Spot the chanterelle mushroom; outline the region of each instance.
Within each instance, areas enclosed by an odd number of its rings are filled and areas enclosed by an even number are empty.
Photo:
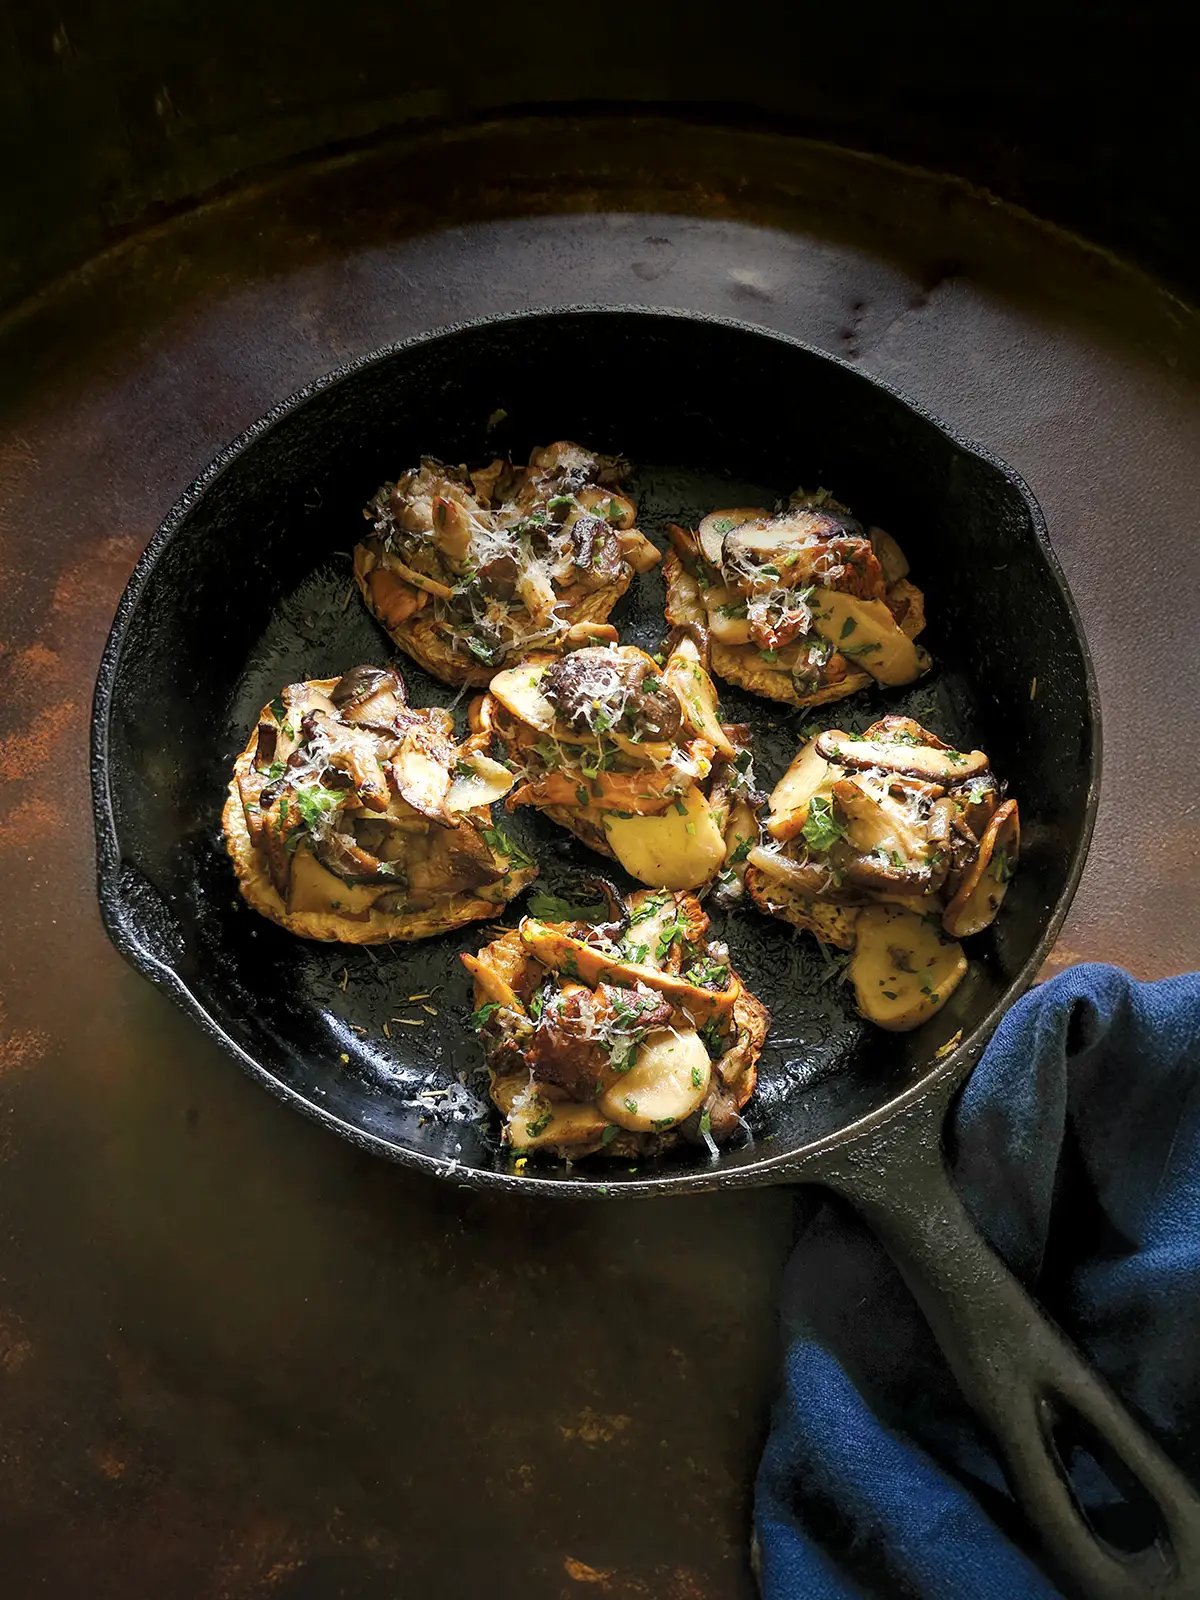
[[[672,550],[666,558],[667,618],[674,626],[701,625],[712,638],[712,669],[720,676],[766,697],[804,707],[839,699],[871,684],[909,684],[929,668],[928,655],[913,641],[924,628],[923,595],[907,578],[907,563],[894,539],[878,528],[867,530],[823,491],[809,496],[798,490],[787,509],[777,514],[745,507],[709,513],[694,531],[672,527]]]
[[[831,729],[811,738],[801,749],[771,795],[765,842],[748,850],[745,886],[760,908],[851,953],[850,973],[861,1012],[880,1026],[901,1031],[919,1025],[942,1007],[968,969],[958,939],[981,931],[994,919],[1018,858],[1019,828],[1016,800],[1006,800],[983,751],[956,751],[908,717],[888,716],[859,735]]]
[[[461,745],[454,741],[452,717],[444,709],[411,709],[398,671],[362,666],[336,678],[291,684],[262,711],[255,734],[236,762],[223,815],[224,833],[243,896],[254,909],[305,937],[360,943],[421,939],[495,914],[536,875],[536,868],[493,822],[490,806],[512,787],[513,775],[486,753],[488,735],[477,732]]]
[[[658,564],[659,551],[636,527],[636,507],[620,490],[629,468],[621,461],[564,441],[534,450],[527,467],[517,468],[498,460],[472,473],[429,459],[379,491],[364,512],[372,527],[353,553],[355,576],[367,606],[398,645],[434,675],[448,683],[486,685],[498,667],[519,663],[532,649],[554,647],[573,624],[602,624],[634,575]]]
[[[488,694],[472,708],[472,723],[493,730],[519,783],[505,804],[536,806],[595,849],[618,860],[633,877],[657,887],[694,890],[710,883],[726,865],[732,828],[743,838],[754,777],[744,731],[720,723],[716,691],[692,640],[683,637],[662,666],[637,648],[612,644],[588,645],[562,657],[538,655],[493,677]]]
[[[714,1145],[730,1136],[755,1085],[756,1065],[769,1024],[769,1013],[732,972],[726,947],[707,940],[708,920],[692,894],[639,890],[626,901],[622,916],[600,928],[585,920],[550,924],[531,916],[463,962],[475,977],[475,1022],[486,1052],[493,1100],[504,1116],[503,1139],[520,1152],[539,1150],[575,1160],[595,1152],[624,1157],[654,1155],[680,1139]]]

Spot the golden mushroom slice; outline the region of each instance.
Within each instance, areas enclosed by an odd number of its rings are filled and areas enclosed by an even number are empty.
[[[1016,801],[1008,800],[997,809],[986,829],[974,861],[957,892],[945,909],[942,922],[946,932],[954,937],[967,937],[982,931],[993,921],[1005,894],[1019,856],[1020,840],[1019,816]]]
[[[657,814],[625,816],[607,812],[602,822],[609,849],[628,873],[638,880],[671,889],[695,889],[710,881],[724,862],[725,840],[704,795],[693,786],[673,805]]]
[[[818,736],[813,736],[802,747],[772,792],[770,799],[770,811],[765,824],[767,831],[778,840],[783,841],[800,832],[808,816],[809,803],[813,796],[831,787],[835,777],[830,765],[818,748]]]
[[[701,1107],[711,1081],[712,1065],[708,1052],[695,1030],[660,1029],[649,1034],[638,1048],[633,1066],[599,1097],[597,1108],[613,1123],[635,1132],[655,1132],[678,1125]]]
[[[988,770],[989,760],[983,751],[960,752],[941,745],[935,746],[908,741],[893,741],[857,736],[836,729],[823,732],[816,740],[817,751],[825,759],[851,769],[893,772],[938,783],[960,783]]]
[[[551,924],[529,916],[464,962],[475,978],[475,1023],[487,1058],[493,1100],[503,1115],[503,1140],[521,1154],[543,1152],[574,1160],[593,1154],[652,1156],[681,1140],[715,1151],[740,1126],[740,1114],[756,1085],[757,1063],[771,1018],[733,971],[726,946],[708,939],[709,920],[693,894],[642,890],[624,900],[606,880],[590,879],[606,920],[596,923],[597,910],[557,900],[571,920]]]
[[[886,604],[881,599],[866,599],[823,587],[815,592],[811,625],[844,656],[864,668],[882,686],[910,684],[929,669],[929,657],[903,630]]]
[[[941,1009],[967,972],[967,961],[960,945],[943,933],[936,921],[895,906],[875,905],[860,910],[855,927],[856,942],[849,969],[858,1006],[865,1018],[888,1030],[903,1031],[914,1029]]]

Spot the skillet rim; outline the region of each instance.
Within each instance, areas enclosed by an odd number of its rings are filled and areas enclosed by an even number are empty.
[[[119,601],[98,668],[90,727],[90,784],[96,843],[97,892],[104,929],[121,956],[179,1005],[250,1076],[276,1098],[362,1150],[435,1177],[452,1179],[458,1186],[563,1198],[631,1198],[737,1189],[795,1181],[832,1152],[873,1133],[930,1097],[949,1093],[968,1076],[1005,1013],[1030,986],[1054,944],[1074,898],[1085,867],[1099,805],[1103,749],[1101,699],[1080,612],[1052,546],[1043,513],[1029,486],[1011,465],[959,431],[900,388],[838,356],[784,332],[745,320],[679,308],[639,305],[565,304],[499,312],[446,324],[371,350],[316,377],[267,411],[220,450],[170,508],[137,561]],[[427,1154],[364,1130],[310,1101],[264,1067],[213,1018],[171,965],[146,948],[126,923],[120,882],[121,854],[110,789],[110,734],[114,689],[128,628],[160,559],[210,485],[267,432],[324,391],[381,362],[450,337],[487,328],[574,317],[644,316],[716,327],[785,345],[842,369],[898,401],[948,439],[957,450],[984,463],[1020,496],[1028,513],[1039,552],[1068,617],[1083,664],[1089,727],[1087,798],[1066,881],[1031,954],[997,1000],[956,1049],[874,1110],[807,1144],[731,1168],[716,1167],[605,1183],[601,1181],[494,1171]]]

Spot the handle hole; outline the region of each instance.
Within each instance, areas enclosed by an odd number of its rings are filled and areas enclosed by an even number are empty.
[[[1168,1540],[1167,1529],[1154,1502],[1135,1473],[1087,1421],[1074,1412],[1055,1411],[1050,1422],[1050,1443],[1083,1517],[1097,1538],[1122,1556],[1143,1556],[1148,1552],[1158,1552],[1165,1573],[1171,1569],[1164,1550]]]

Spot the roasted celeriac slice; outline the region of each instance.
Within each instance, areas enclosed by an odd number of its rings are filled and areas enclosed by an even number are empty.
[[[636,573],[647,571],[660,561],[659,551],[636,526],[636,507],[620,489],[629,469],[619,458],[601,455],[568,441],[533,450],[528,466],[519,468],[498,459],[473,473],[429,459],[378,491],[364,512],[372,527],[354,549],[354,574],[365,603],[397,645],[443,682],[485,686],[499,667],[515,664],[532,650],[553,647],[571,625],[602,624]]]
[[[411,708],[398,670],[363,666],[335,678],[291,684],[263,709],[253,736],[236,762],[223,815],[224,834],[243,896],[254,909],[303,937],[358,943],[424,939],[496,913],[537,875],[535,866],[493,821],[491,806],[511,789],[513,776],[487,753],[488,736],[478,733],[458,744],[449,711]]]
[[[673,548],[666,559],[667,617],[672,624],[703,629],[711,641],[711,666],[715,673],[757,694],[801,707],[838,700],[875,682],[887,686],[911,683],[929,668],[929,657],[915,641],[925,626],[923,595],[908,579],[908,563],[895,540],[881,529],[866,529],[827,496],[806,496],[799,491],[787,509],[774,515],[761,508],[743,507],[709,513],[694,531],[676,526],[669,529]]]
[[[766,1009],[744,986],[730,965],[728,949],[708,939],[708,919],[693,894],[642,890],[625,899],[604,879],[599,882],[608,909],[599,923],[593,913],[553,924],[531,915],[463,962],[474,977],[475,1021],[486,1053],[493,1101],[503,1116],[503,1139],[518,1153],[546,1152],[570,1160],[597,1153],[625,1157],[655,1155],[680,1139],[713,1150],[733,1134],[755,1085],[757,1063],[770,1021]]]
[[[683,635],[661,664],[636,647],[586,642],[559,655],[537,655],[494,676],[487,695],[472,708],[472,725],[493,733],[518,781],[506,806],[534,805],[644,883],[677,891],[709,885],[725,866],[732,827],[747,832],[746,811],[756,797],[745,730],[721,723],[717,693],[694,640]]]
[[[745,885],[760,908],[851,954],[850,975],[862,1014],[878,1025],[899,1031],[920,1025],[944,1005],[968,969],[958,939],[984,931],[996,915],[1020,851],[1017,801],[1006,798],[984,751],[954,749],[910,718],[888,715],[859,735],[831,728],[807,740],[771,794],[764,839],[751,847],[746,858]]]

